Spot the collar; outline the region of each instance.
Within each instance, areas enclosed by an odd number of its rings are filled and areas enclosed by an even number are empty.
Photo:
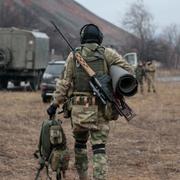
[[[81,47],[86,47],[92,50],[96,50],[99,45],[96,43],[86,43],[81,45],[83,46]]]

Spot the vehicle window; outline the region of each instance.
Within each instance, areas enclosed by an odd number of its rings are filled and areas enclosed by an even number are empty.
[[[58,75],[62,72],[64,68],[64,64],[49,64],[46,69],[45,73],[53,74],[54,75]]]
[[[127,55],[129,56],[125,56],[125,58],[129,64],[134,65],[135,63],[134,55]]]

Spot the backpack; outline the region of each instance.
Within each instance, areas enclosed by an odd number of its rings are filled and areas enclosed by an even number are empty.
[[[61,120],[49,119],[44,121],[43,122],[41,128],[39,140],[38,151],[40,155],[40,158],[39,163],[42,168],[41,169],[46,165],[48,167],[46,167],[47,169],[50,164],[52,170],[55,171],[56,171],[57,176],[57,179],[61,179],[61,171],[63,174],[63,176],[65,176],[65,172],[68,168],[69,160],[69,151],[67,147],[65,134],[61,125]],[[47,172],[48,177],[49,177],[48,173],[48,169]],[[47,161],[47,164],[45,164],[46,163]]]

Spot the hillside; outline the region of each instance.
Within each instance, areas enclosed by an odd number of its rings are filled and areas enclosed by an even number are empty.
[[[129,42],[135,37],[130,34],[122,29],[116,26],[97,16],[76,2],[72,0],[38,0],[1,0],[0,13],[1,20],[0,25],[2,27],[9,27],[13,26],[28,29],[38,29],[41,31],[45,32],[50,36],[51,40],[51,47],[60,52],[65,52],[66,54],[67,47],[63,40],[58,38],[58,34],[53,31],[54,30],[52,26],[49,21],[52,20],[56,22],[69,40],[73,46],[79,44],[79,30],[84,24],[89,23],[93,23],[98,25],[102,30],[105,36],[104,40],[104,44],[109,45],[113,45],[119,50],[124,51],[124,47],[125,48],[129,47]]]

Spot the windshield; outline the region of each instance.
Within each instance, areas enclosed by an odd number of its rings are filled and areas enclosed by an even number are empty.
[[[60,75],[62,72],[64,68],[64,64],[49,64],[46,69],[45,73],[51,74],[54,75]]]

